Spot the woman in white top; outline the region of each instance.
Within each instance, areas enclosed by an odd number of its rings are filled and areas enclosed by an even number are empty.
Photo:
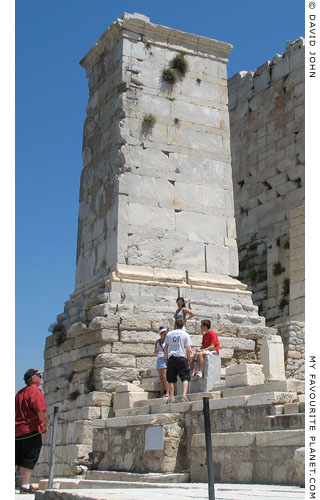
[[[168,399],[169,395],[169,386],[166,377],[167,367],[164,355],[164,344],[167,333],[167,329],[160,326],[160,338],[156,341],[155,346],[154,354],[157,354],[156,369],[158,370],[160,382],[160,394],[163,399]]]

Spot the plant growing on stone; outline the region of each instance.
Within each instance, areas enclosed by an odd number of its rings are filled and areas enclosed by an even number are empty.
[[[75,373],[74,371],[70,373],[67,377],[68,382],[71,383],[72,380]]]
[[[280,308],[282,312],[283,310],[285,307],[285,306],[289,305],[289,303],[287,299],[283,297],[280,302],[279,304],[279,308]]]
[[[65,330],[64,325],[58,322],[54,322],[56,323],[52,323],[48,328],[48,331],[53,333],[64,332]]]
[[[66,339],[66,332],[64,331],[60,331],[55,335],[56,345],[59,346],[63,344]]]
[[[87,395],[87,393],[95,391],[94,376],[94,370],[92,367],[89,371],[85,381],[85,389],[84,391]]]
[[[156,119],[154,115],[150,113],[149,114],[145,114],[143,118],[143,125],[148,128],[152,128],[155,124],[156,123]]]
[[[80,394],[81,393],[77,390],[71,393],[70,394],[68,398],[69,401],[73,401],[77,399],[77,398]]]
[[[277,262],[273,267],[273,274],[274,276],[278,276],[284,272],[285,272],[285,269],[280,262]]]
[[[92,307],[96,306],[98,303],[96,299],[93,300],[87,304],[84,308],[85,311],[89,311]]]
[[[290,282],[289,278],[285,278],[283,284],[283,288],[282,292],[284,297],[289,295],[290,291]]]
[[[176,73],[173,68],[169,67],[166,68],[162,70],[162,80],[166,82],[167,83],[172,84],[176,83],[177,79],[177,77]]]
[[[188,62],[186,61],[185,56],[183,53],[179,53],[171,60],[170,64],[171,68],[178,70],[182,75],[185,75],[189,68]]]

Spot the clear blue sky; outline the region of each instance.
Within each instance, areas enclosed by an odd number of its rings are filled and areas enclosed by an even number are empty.
[[[96,0],[16,0],[16,286],[16,389],[23,386],[23,374],[30,366],[41,369],[44,365],[43,354],[48,327],[63,310],[65,302],[74,289],[79,186],[82,167],[82,134],[88,98],[87,78],[79,62],[110,24],[125,12],[138,12],[149,16],[152,22],[228,42],[234,45],[228,65],[228,77],[242,70],[254,70],[277,53],[283,54],[287,40],[293,40],[304,35],[304,2],[300,0],[230,0],[226,2],[211,0],[192,1],[188,0],[136,0],[120,1]]]

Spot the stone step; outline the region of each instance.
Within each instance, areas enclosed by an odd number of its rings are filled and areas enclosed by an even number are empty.
[[[205,392],[189,394],[187,396],[189,401],[198,401],[202,400],[203,397],[207,397],[211,399],[216,399],[220,398],[221,395],[219,391],[214,391],[216,392]],[[163,401],[160,397],[155,399],[151,399],[136,401],[134,404],[134,408],[135,408],[146,406],[159,406],[163,405]],[[178,402],[182,401],[181,400],[181,396],[177,395],[179,396],[175,396],[175,400]]]
[[[209,409],[218,409],[236,407],[252,406],[271,405],[283,405],[287,403],[293,403],[297,401],[298,397],[296,392],[273,392],[256,394],[221,398],[219,394],[213,393],[201,393],[188,395],[189,402],[181,402],[181,396],[176,396],[176,402],[170,404],[164,403],[162,399],[138,401],[136,404],[141,406],[131,409],[118,410],[116,417],[107,419],[108,426],[117,426],[117,420],[118,418],[121,426],[122,419],[129,418],[145,418],[152,415],[179,413],[184,413],[188,411],[201,411],[203,408],[203,394],[207,394],[211,395],[209,402]],[[104,427],[104,419],[94,420],[96,427]],[[195,396],[197,398],[190,399]]]
[[[289,414],[270,416],[265,417],[266,427],[267,430],[294,429],[304,429],[305,425],[305,413],[297,413],[295,414]]]
[[[150,426],[168,424],[176,421],[181,418],[181,412],[173,412],[173,409],[168,407],[171,405],[166,405],[167,411],[166,413],[158,414],[151,414],[132,416],[125,416],[102,419],[93,420],[92,423],[94,428],[98,429],[111,428],[124,428],[124,427],[149,425]],[[186,405],[191,404],[189,403],[185,403]]]
[[[63,499],[66,498],[65,495],[69,490],[81,490],[80,496],[76,498],[82,499],[87,498],[87,497],[82,496],[86,490],[99,490],[112,489],[135,488],[164,488],[163,483],[165,483],[167,488],[173,488],[177,486],[177,484],[185,484],[187,481],[162,481],[159,474],[154,474],[158,476],[158,482],[154,481],[116,480],[104,480],[82,479],[72,479],[68,481],[65,479],[55,480],[53,484],[53,490],[64,490],[60,492],[63,494]],[[48,480],[40,480],[39,485],[39,490],[47,490],[48,486]],[[187,484],[189,483],[189,475],[188,477]],[[99,495],[95,498],[101,498]],[[148,474],[144,475],[148,477]]]
[[[217,390],[221,390],[223,394],[223,397],[231,397],[235,396],[257,394],[261,393],[274,392],[295,392],[298,394],[304,394],[305,390],[305,385],[303,381],[297,380],[293,380],[276,381],[272,382],[268,382],[263,384],[248,386],[243,386],[231,388],[220,386],[214,389]]]
[[[150,414],[150,406],[144,406],[142,407],[132,408],[120,409],[115,411],[115,417],[130,416],[145,415]]]
[[[305,433],[304,429],[295,429],[293,430],[277,430],[271,431],[241,432],[219,433],[211,434],[212,447],[244,447],[249,446],[255,443],[258,446],[272,446],[276,447],[285,446],[304,446]],[[205,447],[205,434],[195,434],[192,438],[191,447]]]
[[[157,482],[162,483],[178,483],[189,482],[190,475],[188,472],[182,473],[172,473],[168,474],[164,473],[137,473],[113,471],[88,471],[85,476],[85,480],[96,480],[111,481],[109,480],[136,482],[142,482],[153,483]]]
[[[225,409],[239,407],[247,407],[267,405],[271,405],[276,411],[274,416],[282,416],[285,407],[289,405],[297,405],[297,403],[287,403],[287,401],[293,401],[297,399],[296,393],[278,393],[274,392],[272,393],[260,394],[256,395],[227,398],[210,399],[209,404],[209,408],[213,410]],[[195,399],[194,401],[184,402],[178,402],[170,404],[165,403],[149,406],[142,406],[138,408],[119,410],[116,415],[120,417],[124,416],[145,415],[151,414],[152,415],[174,413],[184,413],[188,411],[195,412],[203,411],[203,401]],[[300,428],[303,426],[294,424],[293,425],[294,419],[292,419],[292,426],[284,426],[284,428]],[[270,423],[266,424],[267,429],[272,428]],[[191,395],[187,396],[190,400]]]
[[[65,478],[61,477],[63,478],[55,478],[53,481],[53,489],[77,489],[79,483],[81,479],[71,478]],[[41,479],[39,482],[39,490],[46,490],[48,487],[48,479]]]

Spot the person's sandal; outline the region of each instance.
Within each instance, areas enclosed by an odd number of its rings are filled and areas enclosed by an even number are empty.
[[[175,403],[175,399],[174,398],[172,399],[169,397],[167,400],[167,404],[171,404]]]
[[[37,490],[38,492],[38,488],[37,488],[33,486],[31,484],[29,488],[26,488],[21,486],[20,490],[20,494],[32,494],[36,492]]]

